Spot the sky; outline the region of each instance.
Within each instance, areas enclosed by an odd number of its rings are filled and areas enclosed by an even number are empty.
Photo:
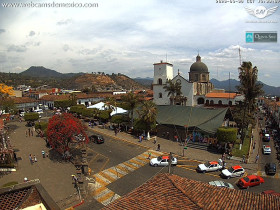
[[[174,76],[178,70],[187,80],[190,67],[199,52],[203,62],[208,66],[210,77],[220,80],[232,79],[238,79],[238,67],[240,66],[239,49],[241,53],[241,61],[251,61],[253,65],[258,67],[259,73],[259,80],[269,85],[280,87],[280,51],[279,42],[267,43],[246,43],[245,34],[249,31],[265,32],[272,31],[277,33],[280,25],[280,4],[265,3],[259,5],[257,1],[247,4],[247,0],[242,3],[238,0],[234,3],[217,3],[223,0],[204,0],[196,1],[174,0],[57,0],[0,0],[0,72],[20,73],[32,66],[42,66],[63,73],[93,72],[122,73],[132,78],[141,77],[153,77],[153,64],[162,60],[173,64]],[[267,9],[279,6],[274,13],[264,18],[260,18],[252,15],[245,8],[255,12],[263,6]],[[21,3],[20,7],[5,7],[8,3]],[[58,4],[74,3],[76,7],[64,7]],[[42,7],[42,3],[50,3],[49,7]]]

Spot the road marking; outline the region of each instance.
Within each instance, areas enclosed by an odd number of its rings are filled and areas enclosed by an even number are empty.
[[[105,186],[111,183],[111,182],[102,176],[98,175],[100,174],[95,174],[94,176],[97,182],[104,186]]]
[[[184,165],[178,165],[176,166],[187,170],[193,171],[197,173],[198,172],[194,169],[192,169],[182,166]],[[220,179],[220,176],[218,175],[213,174],[209,173],[205,173],[205,175],[214,176],[215,177],[219,177]]]
[[[142,166],[146,165],[149,161],[148,159],[144,160],[143,160],[138,157],[136,157],[130,160],[136,161],[134,162],[137,163],[137,164]]]
[[[107,205],[116,200],[120,198],[122,196],[117,195],[119,194],[114,193],[113,195],[106,200],[102,201],[102,204],[106,206]]]
[[[123,174],[121,170],[117,170],[117,168],[113,169],[114,168],[108,168],[110,169],[106,169],[113,174],[114,174],[118,177],[120,178],[124,176],[125,175],[127,174],[123,172]]]
[[[119,165],[116,166],[116,168],[120,170],[122,172],[127,173],[125,175],[129,173],[131,171],[125,166],[123,166],[119,164]]]
[[[113,175],[115,176],[113,177],[109,175],[105,172],[107,171],[101,171],[103,172],[99,172],[98,174],[106,179],[110,181],[110,183],[116,180],[117,179],[113,178],[117,176]]]
[[[123,164],[133,170],[130,171],[133,171],[139,168],[140,167],[138,167],[134,165],[128,161],[127,162],[123,162]]]

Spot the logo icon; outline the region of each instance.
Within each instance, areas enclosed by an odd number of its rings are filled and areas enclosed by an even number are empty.
[[[249,14],[254,16],[260,19],[261,19],[273,14],[277,10],[278,6],[273,7],[269,9],[267,9],[263,6],[259,6],[254,9],[252,9],[248,7],[244,7],[245,9]]]
[[[246,43],[253,43],[253,33],[250,33],[246,32]]]

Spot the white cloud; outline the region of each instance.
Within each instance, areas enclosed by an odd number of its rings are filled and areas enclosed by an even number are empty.
[[[123,73],[133,77],[153,77],[153,63],[165,60],[174,64],[174,71],[180,70],[183,76],[188,78],[188,72],[191,65],[195,60],[198,50],[204,63],[208,66],[211,78],[226,79],[229,71],[234,79],[238,77],[237,69],[240,64],[238,51],[240,47],[242,61],[250,61],[259,68],[259,79],[278,86],[280,78],[278,69],[280,65],[279,44],[245,44],[245,31],[277,31],[280,24],[250,24],[245,22],[252,17],[245,11],[243,4],[217,4],[213,1],[203,0],[199,3],[192,1],[175,0],[175,1],[150,0],[136,1],[120,0],[116,1],[110,0],[99,2],[99,8],[46,8],[6,9],[0,8],[1,30],[0,28],[1,42],[6,44],[0,47],[0,52],[4,53],[2,69],[7,72],[19,66],[43,65],[61,72],[100,71],[107,73]],[[269,17],[274,18],[280,16],[278,11]],[[266,74],[273,75],[268,81]],[[50,0],[37,0],[43,2],[53,2]]]

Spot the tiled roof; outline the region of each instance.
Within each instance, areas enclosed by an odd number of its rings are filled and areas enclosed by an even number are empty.
[[[81,99],[94,98],[101,98],[110,97],[114,97],[111,91],[107,93],[102,92],[100,93],[94,93],[90,94],[82,93],[75,94],[77,99]],[[45,95],[40,98],[40,100],[48,101],[52,101],[67,100],[71,97],[71,94],[65,94],[63,95]]]
[[[280,203],[280,197],[276,196],[252,193],[247,191],[235,190],[217,187],[209,185],[209,184],[185,178],[170,174],[160,174],[155,177],[126,195],[117,200],[102,209],[139,209],[143,210],[147,209],[200,209],[229,209],[233,210],[248,209],[279,209]]]
[[[13,98],[12,98],[15,104],[17,104],[30,103],[37,102],[37,100],[32,98],[26,97],[15,97]]]
[[[40,204],[44,206],[47,210],[51,209],[53,210],[60,209],[57,205],[45,190],[40,183],[34,183],[37,181],[29,181],[29,182],[16,185],[9,187],[1,188],[0,191],[0,209],[6,210],[23,209]]]
[[[237,93],[218,93],[212,92],[205,95],[206,98],[223,98],[227,99],[230,98],[232,99],[236,97],[237,95]]]

